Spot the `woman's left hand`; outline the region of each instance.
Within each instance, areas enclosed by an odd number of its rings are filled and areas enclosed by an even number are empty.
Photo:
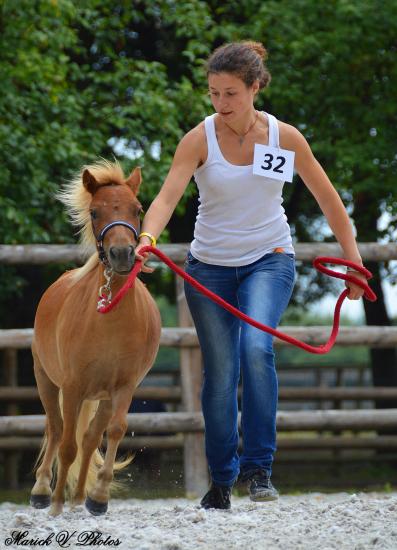
[[[354,283],[347,281],[345,282],[346,288],[350,289],[349,290],[348,299],[352,300],[356,300],[360,299],[363,295],[364,294],[364,290],[359,286]],[[355,271],[349,271],[347,274],[352,275],[358,279],[360,279],[363,283],[367,283],[367,280],[365,276],[359,272]]]

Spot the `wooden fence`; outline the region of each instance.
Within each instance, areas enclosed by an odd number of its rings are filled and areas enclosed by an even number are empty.
[[[129,448],[140,448],[147,446],[162,448],[184,447],[185,486],[187,494],[194,495],[200,494],[207,488],[208,478],[203,441],[203,423],[199,399],[202,376],[201,356],[195,331],[185,302],[182,279],[176,278],[176,289],[179,323],[178,327],[162,329],[161,346],[176,347],[180,349],[180,385],[171,387],[140,386],[135,397],[145,399],[160,399],[170,403],[181,403],[183,410],[172,413],[148,414],[144,413],[129,415],[129,428],[138,434],[155,433],[172,435],[126,437],[122,446]],[[305,438],[294,439],[279,437],[279,449],[321,449],[327,446],[335,449],[344,448],[397,449],[397,437],[393,435],[375,436],[367,434],[364,438],[359,432],[385,429],[397,432],[397,409],[377,410],[344,410],[279,412],[277,419],[278,431],[329,431],[338,433],[343,430],[357,431],[357,437],[336,435],[321,439]],[[3,351],[5,372],[5,386],[0,388],[0,400],[6,401],[8,416],[0,418],[0,451],[7,451],[9,478],[15,477],[14,452],[39,447],[44,425],[44,416],[16,416],[16,402],[37,399],[37,389],[30,387],[18,387],[16,379],[17,367],[16,350],[30,347],[33,330],[29,329],[0,330],[0,347]],[[82,262],[81,249],[76,245],[0,245],[0,264],[36,264]],[[328,399],[334,402],[353,400],[396,399],[397,388],[374,388],[370,387],[338,388],[317,387],[309,388],[280,388],[280,400],[321,400]],[[366,345],[372,347],[397,347],[397,327],[341,327],[337,342],[337,346]],[[397,244],[364,243],[358,246],[365,261],[385,261],[397,259]],[[296,245],[297,260],[309,261],[320,255],[341,256],[341,250],[337,244],[306,243]],[[283,332],[314,345],[325,343],[331,328],[322,326],[302,327],[283,327]],[[159,246],[160,249],[179,264],[183,262],[188,248],[187,244]],[[275,340],[275,346],[287,346],[285,342]]]

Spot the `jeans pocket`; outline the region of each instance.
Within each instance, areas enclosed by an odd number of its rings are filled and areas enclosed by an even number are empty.
[[[276,262],[276,264],[283,274],[289,278],[294,281],[296,276],[296,270],[295,255],[291,253],[281,252],[272,252],[272,256]]]
[[[271,254],[276,258],[280,257],[288,260],[292,260],[293,263],[295,263],[295,254],[283,252],[272,252]]]

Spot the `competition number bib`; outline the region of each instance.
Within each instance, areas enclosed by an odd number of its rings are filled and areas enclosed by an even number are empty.
[[[293,177],[293,173],[295,152],[275,147],[271,147],[267,145],[255,144],[254,155],[253,174],[283,181],[292,182]]]

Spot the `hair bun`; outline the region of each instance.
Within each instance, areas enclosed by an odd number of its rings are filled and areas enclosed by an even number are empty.
[[[227,73],[235,75],[243,81],[247,87],[252,86],[255,81],[259,81],[259,85],[260,89],[267,87],[270,83],[271,77],[270,73],[265,65],[264,60],[267,56],[267,52],[262,43],[249,40],[227,43],[217,48],[210,56],[206,63],[207,76],[212,73],[214,74]]]
[[[268,53],[266,49],[263,45],[262,43],[253,41],[243,41],[242,44],[243,44],[250,49],[254,51],[260,56],[262,60],[266,59],[268,55]]]

